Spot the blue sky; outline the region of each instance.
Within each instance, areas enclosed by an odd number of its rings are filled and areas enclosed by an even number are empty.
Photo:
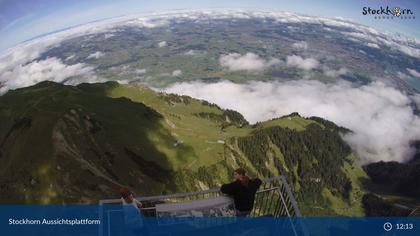
[[[137,0],[124,0],[120,1],[102,0],[25,0],[0,0],[0,52],[18,43],[40,35],[72,26],[100,19],[124,15],[163,10],[182,9],[215,8],[238,8],[288,11],[319,16],[337,16],[347,18],[360,23],[372,26],[380,30],[402,33],[409,36],[420,38],[419,26],[420,22],[420,1],[410,0],[322,0],[317,1],[309,0],[215,0],[155,0],[151,1]],[[403,20],[399,19],[389,20],[376,20],[371,16],[363,16],[361,12],[364,6],[376,7],[389,5],[391,7],[398,6],[402,8],[411,8],[418,17],[414,20]]]

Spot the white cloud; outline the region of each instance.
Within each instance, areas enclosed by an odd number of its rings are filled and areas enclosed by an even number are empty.
[[[152,13],[119,17],[91,23],[71,28],[57,33],[44,36],[18,45],[5,51],[0,56],[0,71],[8,70],[16,66],[28,63],[40,56],[45,51],[57,45],[64,40],[84,35],[92,35],[101,33],[108,37],[113,33],[118,31],[119,27],[140,27],[147,28],[167,26],[172,22],[181,22],[184,20],[191,20],[204,23],[209,22],[210,19],[248,19],[252,18],[269,19],[283,23],[289,23],[291,27],[299,26],[300,23],[316,24],[326,28],[327,25],[332,30],[346,34],[351,30],[350,36],[357,38],[367,43],[375,43],[380,46],[384,45],[410,56],[420,58],[420,42],[416,39],[411,39],[401,36],[397,36],[379,32],[370,27],[358,24],[345,19],[300,15],[295,13],[272,11],[255,11],[224,9],[214,9],[210,10],[188,10],[164,11],[157,13]]]
[[[0,90],[0,95],[8,90],[33,85],[39,82],[48,80],[58,82],[64,82],[70,77],[80,76],[85,77],[82,81],[87,83],[86,77],[90,77],[92,79],[97,79],[93,72],[93,68],[80,63],[69,65],[63,64],[61,60],[54,57],[39,61],[34,61],[28,64],[16,66],[12,69],[0,71],[0,83],[4,85]],[[72,80],[67,82],[72,84],[81,81],[77,80]]]
[[[72,56],[67,56],[69,57],[65,58],[65,61],[71,60],[71,59],[75,58],[75,55],[70,55]]]
[[[294,43],[293,42],[292,46],[297,49],[301,50],[305,50],[309,47],[308,46],[307,42],[303,41],[298,42]]]
[[[411,98],[414,100],[418,107],[420,107],[420,94],[414,94],[416,95],[412,95]]]
[[[91,54],[85,59],[97,59],[104,56],[105,54],[102,52],[98,51],[96,52]]]
[[[418,70],[407,68],[407,70],[412,76],[420,78],[420,72],[416,71]]]
[[[372,35],[368,33],[364,32],[342,32],[343,35],[349,36],[353,38],[356,38],[362,41],[372,42],[376,43],[378,40],[376,39],[376,35]]]
[[[281,62],[279,61],[281,60],[275,59],[266,60],[255,54],[250,52],[243,55],[236,53],[232,53],[225,55],[220,56],[219,61],[221,66],[226,68],[231,71],[247,71],[251,72],[260,71],[277,64]]]
[[[111,33],[107,33],[105,34],[104,35],[104,39],[108,39],[115,36],[115,34]]]
[[[324,65],[323,70],[324,74],[329,77],[335,78],[348,73],[348,69],[343,67],[338,70],[331,69],[325,66]]]
[[[232,18],[245,19],[255,18],[266,19],[271,19],[278,22],[298,25],[302,23],[315,24],[328,28],[325,26],[335,27],[334,29],[330,29],[352,37],[358,38],[367,42],[381,43],[410,56],[420,58],[420,43],[418,39],[411,39],[401,36],[392,35],[385,33],[381,33],[370,27],[355,23],[345,19],[300,15],[295,13],[274,11],[270,11],[222,9],[213,9],[209,10],[187,10],[165,11],[136,15],[123,16],[95,22],[68,29],[60,32],[35,39],[12,48],[0,56],[0,71],[2,68],[1,58],[8,57],[9,59],[8,64],[16,62],[19,58],[24,60],[31,61],[48,48],[55,45],[63,40],[83,35],[91,35],[97,33],[108,33],[109,35],[105,34],[105,37],[109,36],[119,28],[124,26],[147,28],[166,26],[170,24],[171,20],[176,20],[176,22],[182,22],[182,20],[193,20],[197,22],[209,22],[210,19],[228,19]],[[22,57],[22,49],[26,55]],[[349,33],[349,29],[353,31]]]
[[[368,47],[375,48],[379,49],[380,48],[378,44],[374,43],[368,43],[366,44]]]
[[[188,50],[188,51],[184,53],[184,55],[191,56],[199,56],[204,55],[208,52],[204,51],[198,50]]]
[[[182,71],[180,70],[175,70],[172,72],[172,76],[177,77],[181,76],[182,75]]]
[[[145,69],[137,69],[133,72],[135,72],[135,74],[141,75],[146,73],[147,70]]]
[[[248,121],[253,122],[262,121],[296,112],[304,116],[317,116],[325,118],[352,130],[354,134],[347,134],[344,138],[356,152],[363,161],[368,162],[383,160],[388,161],[394,160],[399,161],[406,161],[412,154],[409,144],[410,140],[420,139],[420,118],[414,115],[410,103],[410,98],[398,90],[377,82],[364,86],[356,88],[345,82],[337,84],[326,84],[316,81],[301,80],[280,83],[252,82],[248,84],[237,84],[225,81],[209,84],[199,82],[187,83],[178,83],[165,90],[165,92],[183,94],[215,103],[222,107],[236,110],[243,114]]]
[[[197,55],[196,51],[194,50],[190,50],[184,53],[186,55],[192,56]]]
[[[170,18],[175,18],[180,16],[175,13],[177,12],[169,12],[165,13],[159,14],[154,14],[138,16],[128,16],[123,18],[121,22],[123,22],[125,25],[138,27],[143,28],[153,28],[165,26],[169,25],[170,21],[169,23]],[[124,20],[128,20],[125,23]],[[131,18],[134,17],[136,18]]]
[[[301,69],[308,71],[316,68],[319,66],[319,62],[316,59],[312,58],[307,58],[305,59],[299,56],[295,55],[290,55],[292,56],[287,56],[286,61],[287,66],[300,68]]]
[[[130,82],[130,80],[124,79],[122,80],[117,80],[118,83],[123,84],[129,84]]]
[[[409,76],[406,74],[399,71],[398,73],[397,71],[397,74],[398,78],[399,78],[403,80],[405,80],[409,79]]]
[[[162,48],[163,47],[167,46],[167,42],[166,41],[162,41],[158,43],[158,47]]]

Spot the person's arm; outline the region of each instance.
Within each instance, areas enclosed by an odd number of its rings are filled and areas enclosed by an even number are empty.
[[[134,200],[136,204],[139,209],[142,207],[142,203],[136,199],[132,199]]]
[[[220,189],[221,192],[225,194],[232,195],[233,195],[234,191],[234,184],[235,182],[228,184],[223,184]]]

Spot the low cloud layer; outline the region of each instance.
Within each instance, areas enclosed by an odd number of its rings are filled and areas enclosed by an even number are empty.
[[[91,54],[85,59],[97,59],[104,56],[105,54],[102,52],[98,51],[96,52]],[[67,57],[66,60],[68,59]]]
[[[176,84],[164,91],[168,92],[187,95],[215,103],[222,107],[236,110],[243,114],[248,121],[253,122],[262,121],[296,112],[306,117],[317,116],[330,120],[341,126],[351,129],[355,133],[343,137],[364,162],[372,162],[381,160],[388,161],[406,161],[413,155],[409,144],[411,140],[420,139],[420,118],[414,115],[410,104],[411,100],[408,96],[397,90],[380,83],[374,83],[356,88],[345,82],[337,84],[325,84],[320,82],[303,80],[305,81],[277,82],[272,83],[262,82],[252,82],[248,84],[237,84],[226,81],[210,84],[198,82]]]
[[[184,55],[191,56],[202,56],[206,54],[207,54],[207,52],[203,50],[188,50],[188,51],[184,53]]]
[[[158,43],[158,47],[161,48],[167,46],[167,42],[166,41],[162,41]]]
[[[348,69],[344,68],[344,67],[337,70],[331,69],[325,66],[324,65],[323,70],[324,74],[329,77],[335,78],[340,76],[343,75],[347,74],[349,72]]]
[[[4,86],[0,88],[0,95],[10,89],[20,88],[36,84],[36,83],[47,80],[58,82],[65,82],[67,78],[80,76],[84,77],[81,81],[84,82],[90,82],[85,77],[89,77],[89,79],[96,79],[96,77],[93,73],[93,68],[80,63],[69,65],[63,64],[61,60],[54,57],[39,61],[34,61],[28,64],[22,65],[18,65],[12,68],[0,70],[0,83]],[[81,82],[75,80],[66,81],[71,84]]]
[[[182,71],[180,70],[175,70],[172,72],[172,76],[177,77],[181,76],[182,75]]]
[[[266,60],[255,54],[250,52],[243,55],[236,53],[231,53],[226,55],[222,55],[219,60],[220,66],[224,67],[230,71],[245,71],[252,72],[261,71],[271,66],[278,64],[281,60],[275,59]]]
[[[420,72],[417,71],[413,69],[409,69],[409,67],[407,70],[411,75],[415,77],[420,78]]]
[[[304,41],[300,41],[300,42],[293,43],[292,46],[297,49],[302,50],[306,50],[308,48],[308,44]]]
[[[367,46],[373,48],[379,49],[380,48],[378,44],[374,43],[367,43]]]
[[[296,55],[290,55],[292,56],[287,56],[286,61],[287,66],[299,68],[304,70],[309,71],[318,67],[320,64],[316,59],[312,58],[306,58],[306,59]]]

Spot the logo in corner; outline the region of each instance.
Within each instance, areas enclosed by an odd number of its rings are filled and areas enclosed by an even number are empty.
[[[374,16],[374,19],[392,19],[390,20],[397,19],[415,19],[415,15],[413,10],[408,8],[394,7],[393,8],[388,6],[382,6],[378,8],[367,7],[363,7],[362,12],[363,15],[370,15]]]

